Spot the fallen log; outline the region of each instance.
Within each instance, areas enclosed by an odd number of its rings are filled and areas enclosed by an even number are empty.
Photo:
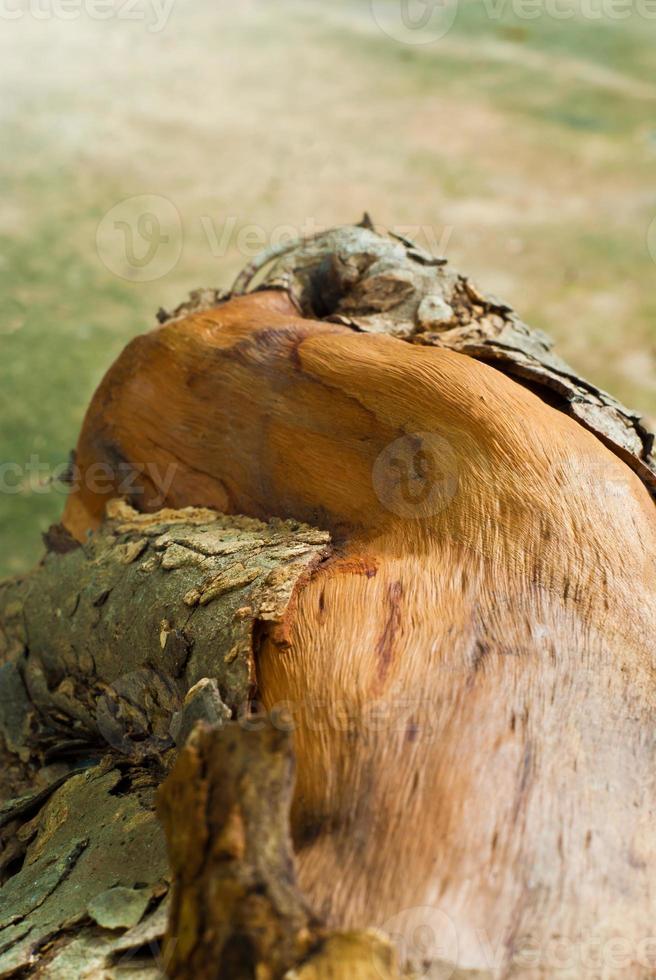
[[[247,669],[250,698],[291,730],[298,767],[291,816],[299,889],[320,928],[338,929],[299,976],[319,976],[320,958],[346,943],[345,931],[378,927],[395,938],[402,963],[419,975],[458,975],[459,969],[502,977],[543,978],[565,969],[577,977],[621,974],[644,980],[655,970],[655,730],[654,658],[656,525],[651,437],[637,417],[554,358],[545,339],[522,324],[508,308],[412,245],[355,226],[289,247],[253,292],[245,292],[262,263],[247,269],[228,298],[210,290],[161,320],[160,328],[133,341],[107,374],[89,408],[72,467],[73,484],[59,536],[66,548],[100,526],[107,503],[118,493],[144,514],[164,507],[204,507],[257,520],[299,520],[332,535],[332,553],[320,538],[279,619],[259,616]],[[167,771],[175,735],[156,717],[114,746],[150,772],[157,757]],[[180,644],[163,630],[174,663],[186,664],[154,700],[180,707],[195,676]],[[177,729],[181,743],[217,693],[203,684]],[[37,711],[36,747],[22,760],[33,783],[43,749],[39,724],[52,731],[53,707]],[[170,834],[189,840],[198,821],[173,804],[164,804]],[[176,771],[194,797],[193,753],[204,758],[193,735]],[[224,580],[221,570],[185,589],[197,608]],[[234,715],[236,708],[209,657],[205,677]],[[222,784],[226,764],[202,791],[231,799],[235,783]],[[262,945],[259,965],[276,976],[291,959],[274,963]],[[80,729],[98,731],[98,710],[86,706]],[[279,934],[299,936],[298,911]],[[189,900],[200,906],[211,885],[201,874],[202,890]],[[20,628],[6,632],[8,650],[21,643]],[[70,697],[63,677],[47,691]],[[16,606],[8,603],[0,620],[13,622]],[[203,934],[194,950],[218,948]],[[239,935],[249,921],[238,902]],[[58,651],[49,665],[57,678]]]
[[[0,976],[71,977],[192,977],[325,978],[344,975],[359,980],[400,979],[394,948],[380,935],[362,933],[331,935],[313,914],[294,883],[289,816],[294,766],[285,719],[253,717],[253,652],[265,621],[283,641],[296,590],[313,567],[331,553],[327,534],[297,523],[231,518],[198,508],[141,515],[117,500],[101,530],[78,547],[57,531],[58,545],[31,574],[0,586],[2,692],[13,695],[0,716],[2,750],[22,774],[25,792],[17,797],[14,783],[4,782],[0,819]],[[160,795],[159,812],[170,839],[167,863],[162,826],[155,818],[156,790],[170,771]],[[186,745],[172,770],[176,746]]]

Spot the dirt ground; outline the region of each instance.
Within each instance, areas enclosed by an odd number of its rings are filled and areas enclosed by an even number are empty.
[[[18,573],[39,557],[39,534],[62,510],[61,473],[91,394],[107,366],[130,337],[152,325],[157,307],[175,305],[194,286],[227,284],[245,261],[272,239],[359,218],[365,208],[379,224],[409,232],[513,304],[526,320],[554,335],[565,358],[623,400],[656,418],[656,183],[656,4],[633,2],[627,18],[608,0],[565,0],[528,7],[518,0],[443,0],[437,31],[402,27],[399,0],[362,2],[170,0],[103,0],[106,17],[98,19],[94,0],[72,0],[66,16],[60,0],[3,0],[0,13],[0,122],[2,128],[0,242],[0,574]],[[427,7],[415,0],[415,20]]]

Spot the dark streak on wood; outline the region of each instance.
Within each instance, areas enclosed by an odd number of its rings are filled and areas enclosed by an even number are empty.
[[[388,594],[389,614],[376,648],[376,653],[379,660],[378,677],[380,684],[384,684],[393,662],[394,647],[397,635],[402,622],[401,611],[401,603],[403,595],[403,587],[399,581],[390,584]]]

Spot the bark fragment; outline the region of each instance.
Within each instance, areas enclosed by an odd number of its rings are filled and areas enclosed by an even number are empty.
[[[316,980],[331,977],[358,980],[392,980],[399,975],[394,949],[383,936],[372,933],[328,935],[309,909],[295,885],[289,817],[293,786],[293,762],[288,735],[270,726],[264,719],[254,719],[250,727],[232,723],[221,729],[200,725],[194,732],[159,794],[159,812],[166,831],[173,881],[170,916],[164,952],[169,976],[178,980],[218,980],[223,977],[265,980]]]
[[[46,970],[52,944],[58,937],[60,948],[64,945],[63,937],[74,938],[73,930],[88,920],[108,922],[101,910],[114,889],[120,889],[125,913],[128,904],[132,905],[129,925],[135,924],[137,904],[140,910],[139,919],[150,905],[156,905],[166,891],[168,872],[161,831],[154,812],[154,790],[162,774],[155,769],[135,773],[111,767],[108,761],[71,777],[56,791],[33,819],[16,830],[27,843],[22,865],[0,889],[0,976],[9,976],[29,967],[35,976]],[[121,787],[126,778],[130,786]]]
[[[186,693],[205,678],[211,678],[228,713],[234,715],[248,700],[253,682],[253,628],[258,620],[282,624],[297,581],[328,553],[328,535],[293,522],[228,518],[211,511],[191,509],[140,515],[126,505],[115,504],[105,525],[82,546],[65,553],[50,553],[30,575],[0,585],[0,669],[3,674],[0,701],[0,733],[8,751],[26,764],[32,759],[62,762],[110,747],[137,760],[167,751],[175,743],[170,722],[183,708]]]

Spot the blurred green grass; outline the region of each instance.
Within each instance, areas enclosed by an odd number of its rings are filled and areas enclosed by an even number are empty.
[[[164,31],[151,34],[144,23],[113,20],[38,21],[28,17],[5,23],[0,38],[0,112],[4,148],[0,163],[0,463],[61,465],[73,447],[87,402],[106,368],[131,336],[153,325],[157,307],[174,305],[196,286],[226,284],[246,259],[236,233],[253,222],[267,236],[281,225],[318,227],[358,218],[366,207],[380,224],[416,226],[423,245],[447,232],[449,259],[514,304],[524,318],[558,338],[560,352],[591,378],[646,414],[656,416],[655,266],[647,247],[647,230],[656,213],[656,79],[653,71],[656,22],[635,14],[625,20],[585,19],[573,3],[574,19],[522,19],[507,2],[498,17],[490,17],[490,4],[462,0],[450,33],[430,45],[406,45],[380,31],[366,2],[250,2],[240,6],[199,0],[192,6],[177,0]],[[104,214],[122,199],[153,193],[171,200],[181,215],[184,237],[180,261],[159,280],[140,283],[116,275],[98,258],[95,233]],[[16,492],[0,492],[0,575],[21,572],[38,558],[41,532],[62,511],[62,494],[27,477]],[[218,234],[229,228],[226,247],[218,248],[206,237],[209,220]]]

